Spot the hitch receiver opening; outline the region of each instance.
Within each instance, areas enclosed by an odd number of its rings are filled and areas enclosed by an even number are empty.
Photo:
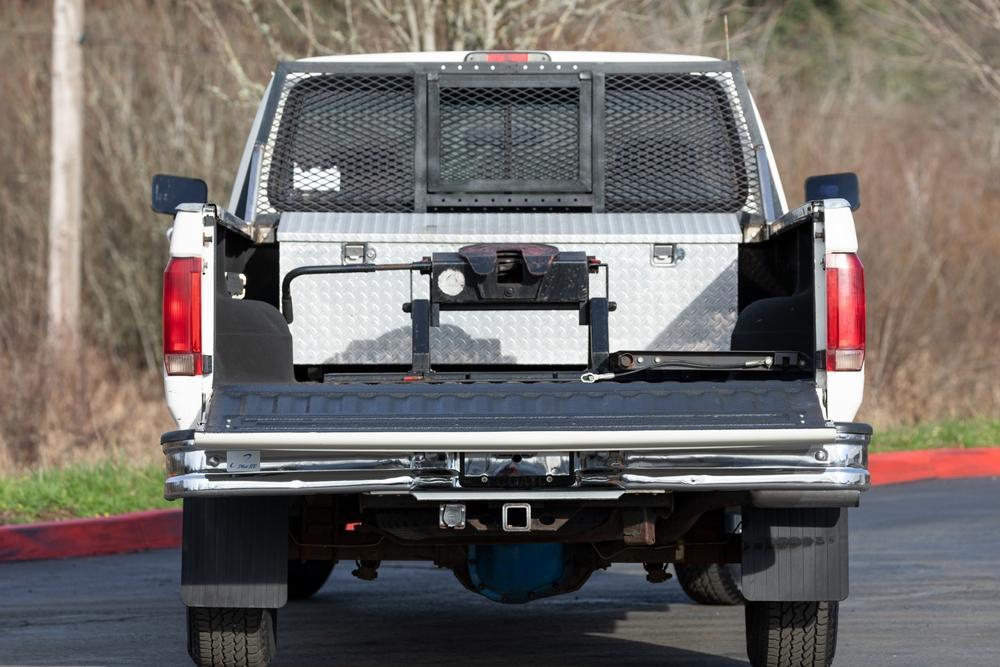
[[[502,506],[502,527],[505,532],[529,532],[531,529],[531,505],[527,503],[507,503]]]

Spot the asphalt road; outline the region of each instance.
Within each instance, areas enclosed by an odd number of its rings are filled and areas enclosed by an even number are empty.
[[[278,665],[411,666],[608,665],[744,665],[743,609],[703,607],[690,603],[675,582],[650,586],[639,567],[619,566],[597,574],[575,595],[551,598],[523,606],[502,606],[465,591],[449,572],[422,565],[385,564],[376,583],[352,579],[347,566],[340,566],[315,599],[290,605],[280,612]],[[865,495],[861,510],[851,510],[852,596],[842,606],[837,665],[1000,665],[1000,479],[916,483],[875,489]],[[179,552],[170,550],[135,555],[0,565],[0,665],[185,665],[184,610],[179,601]]]

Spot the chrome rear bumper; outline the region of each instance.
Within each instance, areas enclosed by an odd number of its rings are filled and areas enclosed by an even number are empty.
[[[867,450],[872,430],[865,424],[839,424],[820,429],[795,429],[712,431],[551,432],[544,441],[523,433],[460,433],[383,434],[349,434],[331,433],[277,434],[273,433],[211,434],[189,431],[166,433],[160,442],[167,460],[166,498],[255,495],[352,494],[409,494],[421,500],[524,499],[613,499],[629,493],[711,490],[863,490],[868,489]],[[462,451],[572,452],[572,485],[554,489],[537,484],[529,488],[485,488],[461,482]],[[251,472],[232,472],[226,458],[235,451],[253,461]],[[412,450],[403,452],[402,443],[408,443]]]

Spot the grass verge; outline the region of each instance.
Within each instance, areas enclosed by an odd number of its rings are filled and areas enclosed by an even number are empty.
[[[994,419],[983,418],[979,419],[932,422],[905,427],[898,427],[881,430],[877,428],[871,446],[871,452],[879,452],[958,447],[971,447],[1000,446],[1000,420]]]
[[[114,462],[93,465],[83,465],[39,471],[24,475],[0,478],[0,524],[25,523],[69,518],[102,516],[146,509],[180,507],[180,503],[169,503],[162,498],[163,470],[158,464],[140,467]],[[876,430],[871,451],[876,452],[953,447],[1000,446],[1000,420],[992,419],[934,422],[914,426]]]
[[[180,503],[169,503],[163,499],[163,467],[154,465],[141,467],[114,462],[92,465],[84,465],[38,471],[24,475],[0,478],[0,524],[26,523],[70,518],[103,516],[147,509],[180,507]]]

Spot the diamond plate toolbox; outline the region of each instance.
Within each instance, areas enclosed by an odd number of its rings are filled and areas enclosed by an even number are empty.
[[[607,283],[604,271],[591,277],[591,295],[606,295],[619,306],[610,316],[610,349],[728,351],[737,313],[737,254],[741,235],[738,214],[659,213],[490,213],[283,213],[278,226],[281,277],[298,266],[342,263],[346,244],[365,246],[368,261],[376,263],[405,263],[475,243],[548,243],[566,251],[584,251],[608,264]],[[296,318],[291,325],[295,364],[409,364],[411,356],[410,319],[401,307],[412,298],[427,297],[427,278],[416,273],[390,272],[361,274],[302,276],[295,283]],[[442,312],[440,325],[430,332],[433,364],[585,365],[587,360],[587,328],[579,324],[577,313],[568,311]]]

